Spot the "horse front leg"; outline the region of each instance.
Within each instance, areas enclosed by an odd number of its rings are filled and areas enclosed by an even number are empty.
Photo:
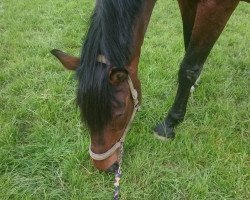
[[[190,94],[190,89],[195,83],[201,72],[203,65],[213,46],[216,41],[224,28],[226,23],[234,10],[237,6],[239,2],[238,0],[233,1],[233,0],[212,0],[208,1],[201,1],[197,4],[197,8],[196,15],[191,37],[184,57],[182,62],[180,66],[178,77],[178,88],[176,96],[173,104],[167,116],[163,122],[157,125],[158,126],[154,129],[156,136],[162,139],[171,138],[175,137],[174,129],[184,118],[186,111],[187,104]]]

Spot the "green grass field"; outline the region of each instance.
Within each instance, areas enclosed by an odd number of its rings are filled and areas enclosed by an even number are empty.
[[[158,0],[144,43],[140,65],[140,75],[143,92],[143,102],[142,109],[137,115],[126,141],[121,186],[121,199],[155,199],[159,200],[174,199],[250,199],[250,161],[249,157],[250,139],[249,117],[250,109],[249,97],[250,75],[250,34],[250,5],[241,3],[230,19],[224,31],[207,60],[198,89],[190,100],[185,121],[176,130],[177,136],[175,140],[170,142],[159,141],[153,135],[152,129],[156,123],[163,119],[172,103],[177,86],[177,71],[184,53],[181,21],[177,1]],[[88,27],[88,19],[94,5],[94,0],[69,1],[51,0],[5,0],[0,2],[0,200],[39,199],[113,199],[113,175],[98,172],[93,166],[87,151],[90,139],[86,127],[81,125],[79,114],[75,106],[75,84],[74,73],[65,70],[49,52],[53,48],[61,49],[78,56],[82,40]]]

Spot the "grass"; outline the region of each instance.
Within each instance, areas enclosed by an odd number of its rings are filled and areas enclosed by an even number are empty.
[[[177,137],[173,142],[161,142],[152,135],[152,129],[156,123],[163,119],[173,100],[177,85],[176,76],[183,52],[182,26],[177,3],[173,1],[158,0],[144,43],[140,65],[140,75],[143,92],[143,108],[137,115],[129,135],[126,140],[121,187],[122,199],[250,199],[249,120],[250,107],[249,98],[249,73],[250,59],[249,52],[250,40],[249,29],[250,7],[245,3],[241,3],[229,21],[224,31],[207,60],[199,88],[189,102],[186,120],[176,129]],[[72,72],[65,71],[62,67],[48,52],[53,48],[58,48],[77,55],[87,28],[87,22],[95,1],[87,0],[83,1],[33,0],[20,1],[8,0],[0,3],[0,110],[0,199],[104,199],[112,199],[113,191],[113,175],[98,172],[92,165],[88,153],[89,136],[85,126],[81,125],[78,111],[74,104],[76,83]]]

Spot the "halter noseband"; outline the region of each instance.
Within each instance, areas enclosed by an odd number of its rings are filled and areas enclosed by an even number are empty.
[[[128,77],[128,82],[132,98],[134,103],[134,107],[133,112],[131,116],[130,120],[126,126],[126,127],[122,136],[109,150],[104,153],[99,154],[95,153],[91,150],[91,145],[90,143],[89,149],[89,153],[91,158],[99,161],[104,160],[111,156],[118,148],[122,149],[123,144],[125,140],[125,138],[128,132],[132,122],[134,118],[136,113],[139,109],[140,105],[139,107],[138,93],[136,89],[134,88],[133,83],[129,75]],[[109,61],[103,55],[100,55],[97,57],[97,61],[101,63],[110,65]]]

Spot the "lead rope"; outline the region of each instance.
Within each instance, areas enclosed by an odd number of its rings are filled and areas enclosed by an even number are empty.
[[[115,186],[114,191],[114,200],[118,200],[119,198],[120,184],[120,180],[122,175],[121,166],[122,162],[122,158],[124,150],[123,147],[123,142],[120,148],[120,152],[119,163],[118,169],[115,171],[115,175],[114,188]]]

